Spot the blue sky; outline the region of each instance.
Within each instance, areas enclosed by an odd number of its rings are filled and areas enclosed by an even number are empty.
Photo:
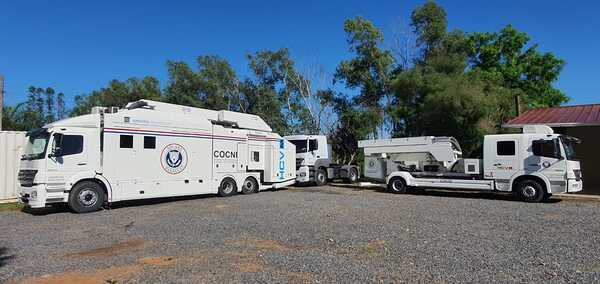
[[[6,102],[12,104],[24,100],[28,86],[51,87],[66,94],[69,104],[75,95],[84,94],[106,85],[109,80],[150,75],[158,77],[162,83],[166,82],[166,60],[184,60],[193,65],[197,55],[215,54],[228,59],[241,77],[247,73],[245,54],[265,49],[289,48],[295,60],[301,65],[319,63],[332,74],[338,62],[349,57],[343,29],[343,19],[360,15],[374,22],[389,37],[397,25],[407,22],[412,10],[424,1],[226,1],[86,1],[53,1],[13,0],[3,2],[0,8],[0,73],[5,75]],[[598,36],[600,1],[560,1],[556,0],[506,1],[437,1],[447,10],[450,29],[458,28],[467,31],[497,31],[509,23],[531,35],[533,43],[539,43],[541,51],[551,51],[568,61],[556,86],[572,98],[570,104],[600,103],[600,85],[598,79],[600,40]]]

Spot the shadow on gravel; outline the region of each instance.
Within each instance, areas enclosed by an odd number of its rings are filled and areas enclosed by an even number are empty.
[[[14,255],[8,255],[8,248],[4,247],[0,247],[0,267],[2,267],[8,264],[8,262],[14,258]]]
[[[136,200],[121,201],[112,203],[108,206],[105,206],[103,209],[112,210],[129,207],[134,207],[166,203],[189,200],[199,200],[207,198],[221,198],[216,194],[211,194],[207,195],[202,195],[182,196],[174,197],[156,198]],[[22,212],[33,215],[45,215],[61,213],[71,213],[76,214],[72,211],[71,211],[67,204],[60,203],[62,204],[57,204],[51,205],[45,208],[30,208],[26,207],[21,210]]]
[[[428,190],[422,189],[412,189],[406,194],[415,195],[428,196],[453,198],[474,199],[501,200],[507,201],[522,202],[522,201],[515,197],[510,193],[498,192],[467,191],[461,191],[437,189],[432,189]],[[330,186],[340,188],[350,188],[354,191],[366,190],[391,194],[395,193],[388,192],[387,188],[378,186],[366,187],[362,187],[358,185],[350,185],[330,184]],[[563,201],[557,197],[552,197],[543,203],[557,203]]]

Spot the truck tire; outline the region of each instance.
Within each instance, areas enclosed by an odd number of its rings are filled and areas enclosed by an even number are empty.
[[[101,186],[97,183],[92,181],[83,181],[78,183],[74,186],[70,192],[68,202],[69,207],[76,213],[85,213],[97,211],[101,208],[106,199],[105,193]]]
[[[317,186],[322,186],[327,184],[327,175],[324,169],[318,169],[315,173],[315,181]]]
[[[225,197],[233,195],[237,193],[237,186],[235,182],[232,178],[228,177],[227,177],[222,180],[218,190],[218,194],[223,197]]]
[[[358,180],[358,173],[357,169],[353,168],[350,168],[348,172],[348,177],[347,181],[350,183],[356,183]]]
[[[394,193],[406,193],[407,191],[407,187],[406,183],[404,179],[400,177],[393,177],[389,182],[387,188],[388,186],[388,190]]]
[[[547,195],[543,187],[537,181],[533,180],[525,180],[518,183],[516,191],[518,197],[522,200],[526,202],[536,203],[545,200]]]
[[[258,183],[255,178],[251,177],[247,177],[249,178],[246,178],[242,187],[242,193],[245,194],[257,193],[259,189]]]

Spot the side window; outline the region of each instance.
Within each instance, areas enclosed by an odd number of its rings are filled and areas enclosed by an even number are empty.
[[[255,162],[260,162],[260,153],[257,151],[253,151],[252,154],[252,161]]]
[[[312,139],[310,140],[309,141],[309,151],[311,151],[318,150],[318,144],[316,139]]]
[[[555,144],[555,141],[551,140],[534,140],[536,141],[532,141],[532,147],[533,155],[542,157],[559,158],[559,151]]]
[[[83,152],[83,136],[79,135],[63,135],[62,142],[62,150],[61,155],[64,156],[78,154]]]
[[[152,136],[144,136],[144,149],[155,149],[156,147],[156,137]]]
[[[514,156],[515,154],[515,141],[498,141],[497,144],[497,155],[500,156]]]
[[[131,135],[120,135],[120,148],[133,148],[133,136]]]

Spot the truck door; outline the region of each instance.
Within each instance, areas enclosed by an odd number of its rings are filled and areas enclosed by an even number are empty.
[[[71,132],[62,134],[55,133],[50,144],[55,151],[55,155],[49,154],[47,169],[48,174],[47,179],[48,191],[69,190],[71,185],[68,184],[73,176],[79,173],[90,171],[91,169],[88,163],[88,147],[86,141],[91,138],[83,132]]]
[[[548,138],[531,138],[530,141],[529,155],[526,159],[525,164],[525,173],[528,174],[537,172],[542,174],[548,178],[553,189],[553,191],[564,191],[566,186],[565,176],[566,170],[566,160],[562,158],[559,138],[550,139]]]
[[[499,190],[508,191],[510,188],[510,180],[520,169],[520,161],[518,158],[519,153],[516,149],[520,149],[519,140],[508,138],[506,139],[500,139],[487,143],[484,155],[485,163],[485,170],[484,177],[488,179],[496,179],[496,188]]]

